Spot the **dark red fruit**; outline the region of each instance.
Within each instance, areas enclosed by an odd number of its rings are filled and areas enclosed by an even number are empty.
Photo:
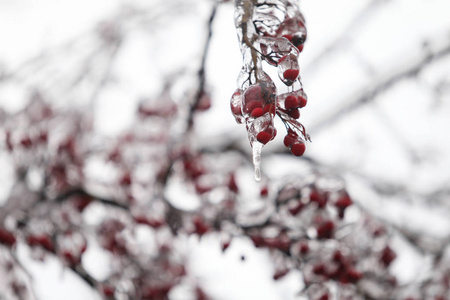
[[[263,186],[260,191],[260,196],[263,197],[267,197],[268,195],[268,188],[267,186]]]
[[[0,228],[0,243],[10,247],[14,245],[16,243],[16,239],[14,235],[10,232],[2,228]]]
[[[290,95],[286,97],[285,102],[285,108],[289,110],[290,109],[296,108],[299,107],[300,103],[299,99],[296,97],[292,95]]]
[[[307,36],[302,34],[302,35],[297,34],[292,37],[291,41],[295,47],[299,48],[301,47],[303,50],[303,45],[305,41],[306,37]],[[301,52],[300,48],[299,50]]]
[[[119,182],[121,184],[119,185],[127,186],[131,185],[132,182],[131,175],[129,172],[126,172],[121,178]]]
[[[353,203],[351,199],[348,194],[345,193],[344,195],[337,200],[335,204],[337,208],[344,209],[353,204]]]
[[[298,137],[294,132],[291,132],[287,134],[284,139],[284,145],[289,148],[297,141]]]
[[[306,149],[305,144],[303,143],[296,143],[292,145],[291,149],[291,153],[296,156],[302,156],[304,153]]]
[[[393,250],[388,246],[386,246],[382,251],[380,259],[384,266],[388,267],[396,257],[397,256]]]
[[[284,71],[283,76],[286,80],[295,81],[297,78],[299,74],[299,70],[297,69],[287,69],[289,70]]]
[[[299,107],[301,108],[305,107],[307,103],[307,99],[303,97],[299,96],[298,97],[299,103]]]
[[[104,296],[110,298],[108,297],[113,297],[115,293],[115,288],[110,285],[107,285],[105,284],[101,286],[101,291]]]
[[[145,216],[141,215],[134,217],[135,222],[138,224],[148,225],[149,226],[156,229],[160,227],[165,224],[165,220],[161,218],[162,219],[154,218],[149,218]]]
[[[301,243],[299,246],[299,250],[300,254],[304,255],[308,253],[309,251],[309,247],[307,243],[305,242],[306,243]]]
[[[237,185],[234,173],[231,173],[228,183],[228,186],[229,190],[235,193],[238,193],[239,191],[239,189]]]
[[[288,209],[291,215],[295,216],[302,210],[304,206],[302,202],[300,201],[294,201],[296,202],[291,205],[290,204]]]
[[[250,102],[246,102],[245,106],[243,108],[243,112],[249,114],[251,114],[254,110],[258,108],[262,108],[262,106],[261,102],[257,101],[248,101]]]
[[[194,228],[195,226],[194,232],[200,236],[201,236],[207,232],[209,231],[209,227],[201,217],[195,217],[193,220]]]
[[[265,131],[261,131],[263,132],[258,133],[257,138],[258,141],[263,144],[267,144],[272,138],[272,135],[269,133]]]
[[[299,119],[300,117],[300,112],[298,108],[295,108],[289,111],[289,116],[290,116],[295,119]]]
[[[332,221],[327,221],[319,225],[317,229],[317,235],[319,239],[327,239],[332,238],[335,225],[334,224]]]
[[[251,113],[251,117],[256,118],[257,118],[263,115],[264,113],[263,109],[258,107],[259,108],[255,108]]]
[[[347,276],[346,276],[349,282],[355,283],[361,279],[362,277],[362,273],[353,268],[349,268],[347,271]]]
[[[321,263],[316,265],[313,268],[313,273],[317,275],[323,275],[327,272],[326,271],[324,264]]]
[[[31,235],[27,237],[27,244],[32,247],[35,246],[40,246],[50,252],[54,252],[54,246],[50,236],[46,235]]]
[[[309,197],[311,202],[316,202],[319,208],[323,208],[326,206],[327,202],[327,198],[326,194],[322,193],[320,193],[317,189],[313,189],[310,193]]]
[[[273,274],[273,279],[276,280],[278,280],[286,275],[289,271],[288,269],[283,269],[285,270],[280,270],[276,271],[274,275]]]

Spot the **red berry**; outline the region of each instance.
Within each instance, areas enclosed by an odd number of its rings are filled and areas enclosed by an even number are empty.
[[[313,189],[310,194],[309,197],[311,202],[316,202],[319,208],[323,208],[325,207],[327,203],[327,199],[326,194],[322,193],[320,193],[317,189]]]
[[[329,300],[329,296],[326,292],[326,294],[324,294],[318,299],[321,300]]]
[[[22,146],[23,145],[25,148],[29,148],[31,147],[33,143],[31,139],[28,137],[23,138],[20,142]]]
[[[211,98],[208,93],[203,92],[200,99],[197,104],[195,108],[200,111],[204,111],[208,110],[211,106]]]
[[[288,269],[283,269],[285,270],[280,270],[276,271],[274,275],[273,274],[273,279],[276,280],[278,280],[286,275],[289,271]]]
[[[347,271],[347,277],[350,282],[355,283],[361,279],[363,275],[360,272],[353,268],[349,268]]]
[[[0,243],[10,247],[14,245],[16,243],[16,239],[14,235],[10,232],[2,228],[0,228]]]
[[[382,251],[380,259],[384,266],[388,267],[396,257],[397,256],[393,250],[388,246],[386,246]]]
[[[298,137],[294,132],[291,132],[287,134],[284,139],[284,145],[289,148],[297,141]]]
[[[353,203],[348,194],[345,194],[337,200],[335,204],[337,208],[344,209],[351,205]]]
[[[224,253],[225,251],[230,245],[230,241],[226,241],[226,242],[221,243],[221,248]]]
[[[267,197],[268,195],[268,188],[269,187],[265,186],[261,188],[260,192],[260,196],[263,197]]]
[[[304,153],[306,148],[304,143],[296,143],[292,145],[291,149],[291,153],[296,156],[302,156]]]
[[[251,113],[251,117],[256,118],[257,118],[263,115],[264,113],[264,112],[262,108],[255,108]]]
[[[353,204],[352,200],[351,199],[347,193],[346,193],[338,199],[335,203],[336,208],[337,207],[340,219],[341,217],[341,220],[344,216],[345,211],[347,207]]]
[[[234,173],[231,173],[228,183],[228,186],[229,190],[235,193],[238,193],[239,191],[239,189],[237,185]]]
[[[291,41],[294,46],[296,46],[301,52],[300,48],[304,49],[302,47],[306,39],[306,34],[304,34],[298,33],[293,36]]]
[[[334,224],[332,221],[327,221],[323,223],[317,228],[317,234],[319,239],[328,239],[332,237],[335,225]]]
[[[300,112],[298,108],[295,108],[291,110],[290,109],[289,114],[292,118],[297,119],[300,117]]]
[[[82,195],[81,195],[74,197],[74,199],[72,201],[73,206],[80,212],[82,212],[92,201],[92,199],[88,196]]]
[[[300,102],[299,107],[301,108],[305,107],[307,103],[307,99],[301,96],[298,96],[299,104]]]
[[[283,73],[283,77],[288,80],[293,81],[295,81],[297,78],[299,74],[299,70],[297,69],[288,69]]]
[[[125,172],[121,178],[119,182],[121,184],[119,185],[127,186],[131,185],[132,182],[131,175],[129,172]]]
[[[195,217],[193,220],[194,228],[195,226],[194,232],[200,236],[201,236],[207,232],[209,231],[209,227],[201,217]]]
[[[134,217],[134,221],[138,224],[148,225],[149,226],[156,229],[160,227],[165,224],[165,220],[161,218],[162,219],[154,218],[147,218],[146,216],[140,215]]]
[[[302,202],[300,201],[296,201],[292,204],[288,206],[290,207],[288,209],[291,215],[295,216],[302,210],[304,206]]]
[[[327,272],[326,271],[324,264],[320,263],[316,265],[313,268],[313,273],[317,275],[323,275]]]
[[[333,261],[339,263],[343,263],[344,261],[344,257],[341,251],[337,250],[333,253],[333,258],[332,256]]]
[[[300,103],[299,99],[296,97],[292,95],[290,95],[286,97],[285,102],[285,108],[287,109],[291,109],[299,107]]]
[[[31,235],[27,237],[27,244],[32,247],[35,246],[40,246],[50,252],[54,252],[54,248],[53,243],[51,239],[48,235]]]
[[[243,112],[245,113],[249,113],[249,114],[253,112],[254,110],[258,108],[262,108],[262,106],[261,102],[257,101],[249,101],[251,102],[247,102],[243,108]]]
[[[265,242],[263,238],[258,234],[252,234],[254,235],[250,235],[250,237],[252,241],[255,246],[255,247],[259,248],[264,246],[265,244]]]
[[[257,138],[258,141],[263,144],[267,144],[272,138],[272,135],[269,133],[265,131],[261,131],[263,132],[258,133]]]
[[[101,290],[102,294],[106,297],[113,297],[115,292],[115,288],[110,285],[104,284],[103,286],[102,284]]]
[[[301,243],[299,247],[300,254],[303,254],[304,255],[308,253],[309,251],[309,247],[307,243]]]

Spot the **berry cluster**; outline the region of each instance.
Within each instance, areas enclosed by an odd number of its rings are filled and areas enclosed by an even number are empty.
[[[238,79],[238,87],[231,98],[230,104],[232,113],[238,124],[245,123],[250,143],[253,149],[253,162],[255,166],[255,180],[261,180],[260,165],[260,155],[263,146],[275,138],[277,131],[274,126],[274,117],[277,115],[285,125],[287,132],[284,143],[296,157],[305,153],[305,142],[310,140],[302,124],[298,122],[300,111],[307,103],[307,98],[302,88],[299,75],[300,71],[298,60],[299,53],[303,50],[303,46],[306,39],[306,30],[304,18],[296,4],[290,0],[271,1],[260,0],[256,1],[237,1],[235,22],[243,56],[243,66]],[[278,95],[276,85],[268,75],[262,69],[261,61],[265,61],[270,65],[277,67],[280,80],[292,91]],[[300,88],[294,89],[295,82],[300,83]]]

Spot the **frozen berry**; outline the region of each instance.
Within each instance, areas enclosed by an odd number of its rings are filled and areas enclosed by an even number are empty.
[[[287,69],[289,70],[284,71],[283,76],[286,80],[295,81],[297,78],[299,74],[299,70],[297,69]]]
[[[289,116],[290,116],[294,119],[299,119],[300,117],[300,112],[298,108],[295,108],[289,111]]]
[[[264,113],[263,109],[258,107],[258,108],[253,109],[253,111],[251,113],[251,117],[256,118],[261,117]]]
[[[296,143],[292,145],[291,150],[292,154],[296,156],[302,156],[304,153],[306,149],[305,144],[303,143]]]
[[[290,95],[286,97],[285,102],[285,108],[287,109],[291,109],[299,107],[300,103],[299,99],[296,97],[292,95]]]
[[[263,144],[267,144],[272,138],[272,135],[269,133],[265,131],[261,131],[263,132],[258,133],[257,138],[258,141]]]
[[[307,99],[301,96],[298,96],[299,103],[299,107],[301,108],[305,107],[307,103]]]
[[[284,145],[289,148],[296,142],[298,137],[295,133],[291,132],[292,133],[287,134],[284,139]]]

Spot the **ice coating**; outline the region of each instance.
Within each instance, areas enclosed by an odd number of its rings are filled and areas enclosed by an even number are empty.
[[[255,180],[260,182],[261,176],[261,154],[264,144],[258,141],[257,137],[260,132],[269,132],[273,139],[276,133],[276,131],[273,125],[273,119],[270,113],[265,113],[264,115],[253,120],[248,118],[247,123],[248,136],[252,149],[253,162],[255,171]]]
[[[291,54],[284,57],[279,60],[278,69],[278,73],[280,80],[282,80],[284,84],[288,85],[286,86],[291,86],[298,77],[299,74],[298,55],[294,54]]]
[[[261,179],[261,153],[263,146],[263,144],[257,141],[255,141],[252,145],[252,155],[253,159],[254,171],[255,180],[259,182]]]
[[[263,57],[266,62],[274,66],[278,65],[280,59],[288,55],[293,55],[297,57],[300,51],[295,47],[293,47],[292,43],[286,38],[281,38],[265,37],[259,39],[259,44],[261,51]]]
[[[274,118],[278,116],[284,124],[288,132],[295,132],[299,138],[297,142],[310,141],[309,136],[303,126],[298,120],[300,116],[300,109],[306,105],[306,96],[302,90],[294,91],[293,83],[299,83],[301,90],[300,72],[298,57],[302,50],[306,37],[305,21],[296,2],[292,0],[235,0],[235,24],[243,61],[241,70],[237,80],[238,87],[230,102],[231,110],[237,123],[245,123],[251,147],[256,181],[261,180],[261,154],[263,146],[273,140],[277,133],[274,123]],[[277,97],[277,87],[263,67],[263,60],[270,65],[278,68],[278,75],[284,85],[288,87],[292,86],[289,93],[283,94]],[[297,156],[303,155],[304,149],[295,143],[289,146],[293,154]]]
[[[269,113],[266,113],[260,117],[253,119],[248,119],[246,125],[247,125],[248,137],[251,145],[252,145],[257,141],[256,137],[260,132],[265,131],[273,132],[273,119]]]
[[[238,88],[233,94],[230,100],[230,106],[232,113],[235,118],[235,119],[238,124],[242,124],[244,122],[244,118],[242,114],[242,95],[243,91],[242,90]]]
[[[255,21],[257,21],[257,26],[258,30],[264,34],[266,36],[271,36],[275,35],[281,23],[280,19],[275,16],[275,15],[267,13],[256,13],[255,16]]]

